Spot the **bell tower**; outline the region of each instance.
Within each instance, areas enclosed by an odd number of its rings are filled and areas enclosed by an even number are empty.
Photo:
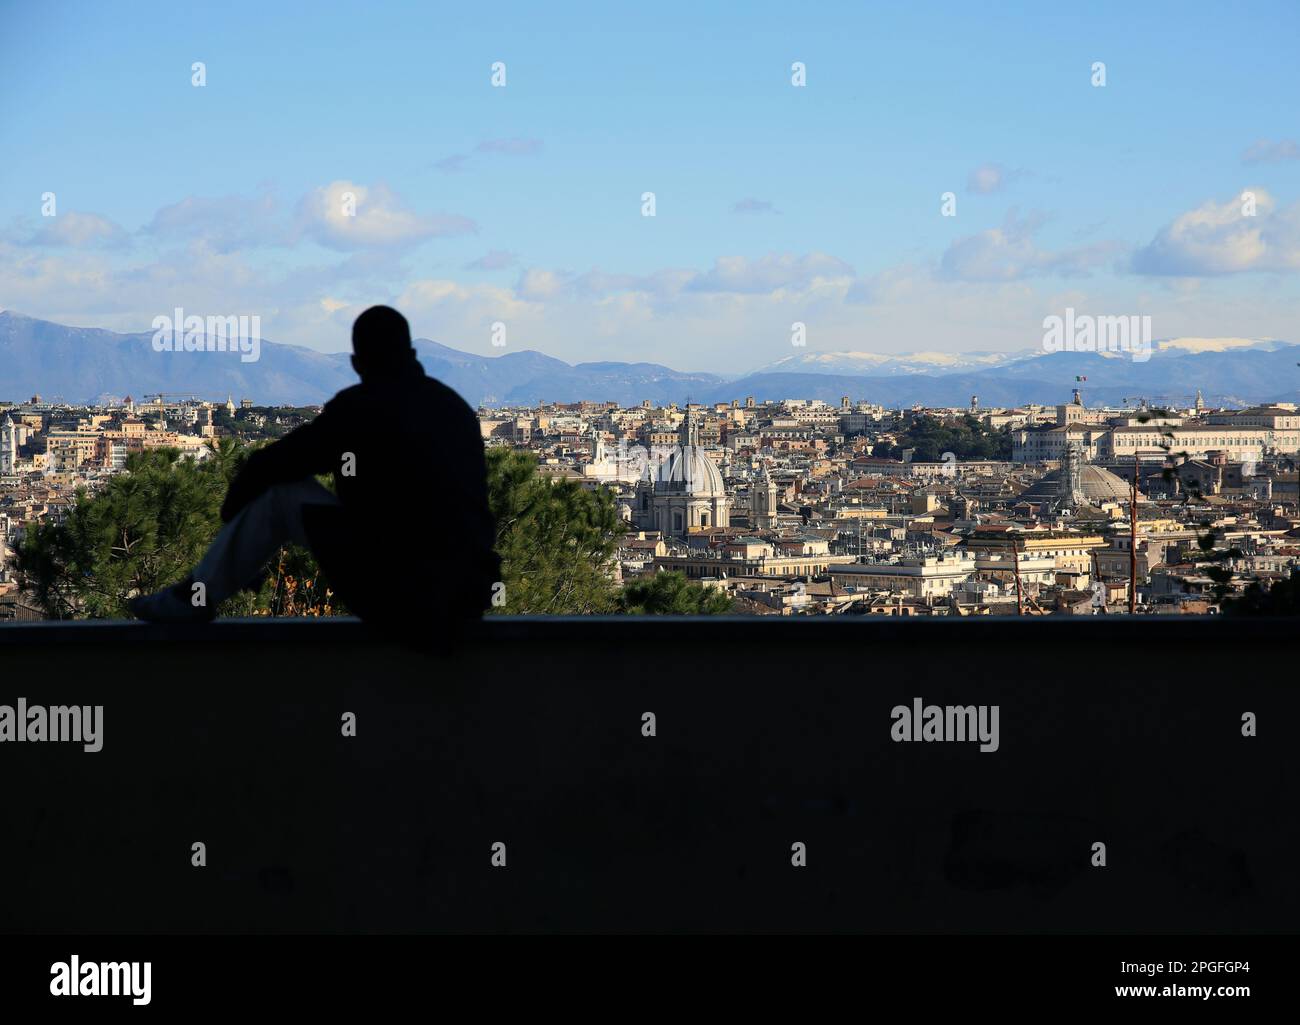
[[[0,473],[9,474],[16,472],[17,460],[17,430],[10,416],[6,414],[3,422],[0,426]]]
[[[768,473],[766,463],[760,463],[760,473],[751,486],[750,502],[751,524],[756,529],[772,529],[776,526],[777,490],[775,482]]]

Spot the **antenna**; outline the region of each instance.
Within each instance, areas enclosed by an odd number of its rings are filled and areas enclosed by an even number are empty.
[[[1023,592],[1020,572],[1018,552],[1018,538],[1012,536],[1013,569],[1016,588],[1017,604],[1017,616],[1024,616],[1023,599]]]
[[[1135,614],[1136,608],[1137,554],[1136,550],[1137,530],[1137,512],[1138,478],[1140,471],[1138,453],[1134,452],[1134,478],[1132,488],[1132,492],[1130,516],[1130,577],[1129,600],[1129,615]]]

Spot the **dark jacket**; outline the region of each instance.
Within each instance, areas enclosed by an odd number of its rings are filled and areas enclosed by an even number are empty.
[[[426,374],[414,357],[402,369],[371,376],[334,396],[315,419],[251,455],[231,484],[220,515],[226,521],[270,486],[332,472],[340,506],[311,506],[303,518],[313,550],[330,584],[355,614],[381,625],[436,630],[440,622],[478,616],[490,603],[493,583],[500,578],[500,561],[493,548],[496,531],[488,505],[484,448],[477,416],[455,392]]]

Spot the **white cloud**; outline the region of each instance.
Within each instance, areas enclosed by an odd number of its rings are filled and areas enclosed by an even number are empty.
[[[560,294],[572,280],[572,276],[564,272],[536,269],[527,269],[521,273],[514,290],[525,299],[546,299]]]
[[[541,152],[544,147],[543,141],[539,139],[520,138],[485,140],[477,145],[472,154],[453,154],[435,162],[434,166],[440,170],[449,173],[458,173],[466,169],[473,155],[491,154],[512,156],[533,155]]]
[[[852,266],[826,253],[815,252],[806,254],[769,254],[756,259],[739,256],[720,257],[709,270],[664,269],[643,275],[607,272],[596,268],[580,274],[568,271],[530,268],[520,274],[514,290],[528,300],[579,299],[606,302],[630,295],[641,297],[655,308],[667,309],[704,295],[769,295],[783,300],[798,296],[806,300],[846,293],[855,280]]]
[[[466,163],[469,159],[469,156],[465,154],[454,154],[437,161],[433,166],[446,173],[458,173],[464,169]]]
[[[1131,268],[1138,274],[1180,276],[1212,276],[1257,271],[1291,271],[1300,269],[1300,202],[1281,209],[1267,191],[1258,188],[1246,190],[1254,194],[1255,215],[1245,216],[1241,195],[1220,203],[1210,200],[1193,210],[1185,212],[1159,231],[1151,243],[1135,252]]]
[[[840,259],[821,252],[814,252],[799,256],[789,253],[765,255],[757,260],[735,255],[719,258],[710,271],[694,276],[686,286],[689,291],[750,294],[769,293],[779,290],[804,290],[828,281],[846,282],[854,277],[853,268]]]
[[[420,215],[406,208],[389,188],[381,184],[367,186],[345,180],[337,180],[306,195],[299,206],[296,227],[298,235],[310,237],[325,247],[341,250],[372,248],[406,248],[436,237],[474,233],[478,228],[470,218],[446,214]]]
[[[1121,247],[1116,242],[1105,242],[1053,252],[1040,247],[1033,239],[1046,220],[1043,214],[1031,214],[1021,220],[1015,208],[1008,212],[1001,227],[990,229],[955,240],[940,259],[939,275],[942,279],[981,282],[1014,281],[1033,276],[1048,275],[1070,276],[1088,274],[1091,270],[1117,255]]]
[[[260,315],[266,338],[321,348],[343,348],[349,343],[346,329],[360,308],[390,299],[391,266],[350,259],[328,265],[302,266],[287,270],[250,262],[244,254],[221,252],[197,240],[143,259],[136,250],[128,261],[109,251],[71,250],[60,253],[45,253],[0,243],[0,307],[65,324],[98,327],[124,332],[148,331],[153,318],[178,306],[200,315]]]
[[[1066,308],[1152,312],[1162,336],[1294,337],[1295,289],[1247,290],[1217,279],[1077,278],[1058,284],[1041,269],[1060,257],[1031,246],[1015,257],[1036,269],[1019,277],[977,278],[945,277],[926,263],[905,264],[863,275],[839,258],[823,252],[723,257],[710,266],[665,268],[637,273],[599,269],[526,268],[511,284],[488,284],[470,273],[447,278],[413,276],[400,251],[367,249],[310,264],[268,261],[266,253],[229,253],[197,240],[154,255],[135,250],[37,250],[0,239],[0,307],[65,323],[127,331],[146,331],[153,317],[178,305],[200,314],[259,314],[267,339],[329,350],[346,348],[352,319],[375,302],[392,304],[408,315],[416,334],[487,356],[532,348],[571,362],[601,360],[650,361],[689,371],[740,372],[798,353],[1002,350],[1038,346],[1044,314]],[[792,350],[789,331],[796,320],[807,324],[808,349]],[[490,326],[498,320],[508,325],[507,348],[491,347]],[[1013,218],[1009,235],[1021,240],[1039,221]]]
[[[464,265],[464,270],[483,270],[487,271],[504,269],[515,265],[518,261],[516,255],[512,252],[500,250],[491,250],[483,256]]]
[[[365,185],[341,179],[303,195],[291,218],[269,189],[253,196],[188,197],[160,208],[139,235],[157,242],[200,243],[215,251],[225,253],[262,248],[293,247],[305,238],[339,251],[401,251],[432,238],[473,232],[478,229],[470,218],[447,214],[421,215],[409,209],[392,190],[383,184]]]
[[[1264,139],[1255,142],[1243,152],[1241,159],[1244,164],[1275,163],[1292,160],[1300,160],[1300,145],[1294,140],[1279,140],[1275,142]]]
[[[100,215],[87,212],[69,211],[50,218],[42,218],[40,227],[21,244],[28,246],[50,248],[65,248],[112,247],[125,245],[128,240],[127,234],[119,225]]]
[[[511,138],[503,139],[487,140],[478,144],[475,151],[481,153],[497,153],[509,155],[528,155],[535,154],[541,151],[544,143],[539,139]]]
[[[279,245],[285,241],[285,228],[276,198],[268,189],[257,195],[214,197],[191,196],[160,208],[140,233],[163,242],[200,240],[213,249],[223,252],[266,245]]]
[[[1000,191],[1011,181],[1019,176],[1019,172],[1011,172],[1001,165],[994,163],[987,163],[972,170],[968,176],[967,191],[975,194],[986,195]]]

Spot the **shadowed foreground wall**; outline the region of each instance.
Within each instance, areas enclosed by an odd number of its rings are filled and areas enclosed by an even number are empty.
[[[78,744],[0,743],[4,803],[2,932],[212,932],[716,930],[989,931],[1295,931],[1300,920],[1300,839],[1296,734],[1300,708],[1294,625],[1282,621],[1068,619],[936,621],[644,619],[490,620],[474,627],[452,657],[420,655],[377,640],[356,621],[232,622],[175,630],[132,624],[0,626],[0,704],[103,704],[103,751],[87,755]],[[919,696],[927,703],[1000,705],[1000,750],[981,754],[976,743],[893,743],[890,710]],[[1094,841],[1107,844],[1107,868],[1089,866]],[[792,843],[807,844],[807,868],[791,867]],[[207,868],[191,867],[193,842],[207,844]],[[1241,715],[1258,715],[1258,737],[1241,736]],[[491,867],[491,846],[506,843],[507,867]],[[657,737],[641,736],[643,712],[656,714]],[[357,715],[357,737],[341,736],[343,713]]]

